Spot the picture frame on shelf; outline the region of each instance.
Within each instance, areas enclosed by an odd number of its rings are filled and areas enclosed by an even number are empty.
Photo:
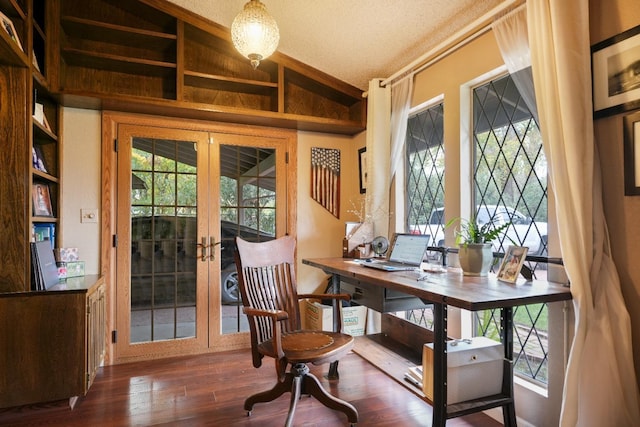
[[[363,147],[358,150],[359,160],[359,177],[360,193],[362,194],[366,193],[367,182],[367,178],[366,147]]]
[[[497,278],[501,281],[511,283],[515,283],[519,275],[528,251],[528,247],[518,246],[509,246],[498,271]]]
[[[53,216],[53,211],[50,192],[49,186],[47,184],[39,183],[34,183],[32,186],[32,210],[34,216],[51,217]]]
[[[52,131],[51,127],[45,113],[43,104],[37,102],[35,103],[34,104],[34,111],[33,116],[36,121],[43,127],[50,132]]]
[[[640,108],[640,25],[591,46],[593,85],[593,98],[594,118],[600,118]]]
[[[1,12],[0,13],[0,21],[4,30],[9,36],[18,46],[23,52],[24,50],[12,20]]]
[[[624,173],[625,196],[631,196],[640,195],[640,111],[628,115],[623,118]]]

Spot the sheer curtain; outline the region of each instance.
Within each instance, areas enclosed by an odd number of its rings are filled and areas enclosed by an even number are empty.
[[[405,204],[404,167],[404,148],[407,131],[407,127],[411,98],[413,90],[413,72],[410,75],[393,84],[391,88],[391,138],[390,161],[390,174],[391,180],[396,179],[395,188],[395,226],[396,231],[403,231],[405,224],[405,215],[404,208]],[[389,212],[394,210],[389,205]]]
[[[390,166],[390,128],[391,106],[391,86],[382,87],[380,84],[383,79],[374,79],[369,82],[367,109],[366,154],[367,163],[366,167],[367,171],[366,202],[365,206],[367,219],[373,223],[373,231],[374,235],[388,236],[389,224],[389,190],[391,179],[389,174]]]
[[[538,121],[538,117],[537,110],[531,65],[531,61],[527,29],[527,19],[525,6],[520,8],[498,19],[493,23],[492,28],[503,59],[512,78],[517,88],[534,118]]]
[[[570,279],[576,318],[575,337],[571,348],[565,380],[561,418],[561,426],[636,426],[640,416],[638,404],[638,388],[634,369],[630,319],[621,292],[619,279],[611,255],[602,203],[600,169],[594,145],[591,95],[588,0],[527,0],[527,17],[532,67],[540,126],[556,201],[561,251],[567,273]]]

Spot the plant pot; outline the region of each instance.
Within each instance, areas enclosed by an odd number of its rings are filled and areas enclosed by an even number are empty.
[[[471,276],[487,276],[493,262],[493,251],[492,244],[488,243],[483,244],[464,244],[459,246],[458,259],[464,275]]]

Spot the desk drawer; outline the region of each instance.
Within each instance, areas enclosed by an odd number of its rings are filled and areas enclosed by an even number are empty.
[[[350,294],[353,302],[365,306],[382,313],[426,308],[429,305],[423,303],[419,298],[398,291],[377,286],[368,285],[357,281],[346,281],[343,279],[340,284],[341,292]]]

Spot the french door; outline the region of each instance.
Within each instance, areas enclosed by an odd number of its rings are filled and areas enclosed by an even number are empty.
[[[117,173],[116,254],[116,362],[122,361],[236,348],[248,342],[246,318],[241,314],[237,288],[237,275],[233,258],[235,235],[253,241],[270,240],[287,232],[287,138],[192,129],[187,130],[140,124],[119,124],[118,129]]]

